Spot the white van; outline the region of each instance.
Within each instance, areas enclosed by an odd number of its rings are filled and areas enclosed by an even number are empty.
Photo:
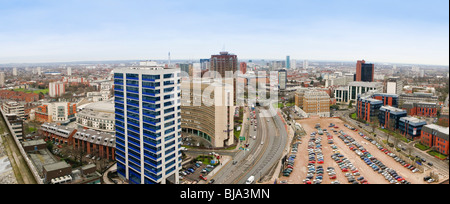
[[[254,176],[250,176],[246,182],[246,184],[253,184],[255,179],[255,177]]]

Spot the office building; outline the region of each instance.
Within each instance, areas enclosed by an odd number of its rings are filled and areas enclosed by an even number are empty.
[[[429,124],[431,125],[427,125],[423,126],[421,133],[421,138],[420,136],[421,143],[429,147],[433,148],[440,153],[445,155],[449,155],[449,127],[444,127],[433,124]]]
[[[363,60],[361,61],[357,61],[356,70],[355,81],[372,82],[374,81],[374,64],[365,64],[367,63]]]
[[[201,70],[209,70],[210,68],[210,59],[200,59],[200,66]]]
[[[409,116],[406,117],[404,117],[400,118],[399,123],[399,130],[402,135],[406,137],[405,138],[412,140],[419,139],[421,135],[422,126],[427,125],[426,121],[421,119]]]
[[[388,79],[387,80],[386,85],[386,89],[385,93],[391,94],[395,94],[399,95],[403,93],[403,81],[398,77],[392,77]]]
[[[433,95],[432,93],[425,93],[415,92],[417,93],[409,94],[400,94],[399,99],[399,107],[400,107],[407,102],[421,102],[438,103],[438,97]]]
[[[353,81],[348,84],[348,86],[337,87],[334,92],[336,100],[338,103],[347,104],[351,101],[355,102],[357,100],[358,96],[367,93],[371,91],[376,93],[377,92],[382,92],[383,88],[383,87],[382,83],[376,82],[365,82]]]
[[[115,107],[113,102],[107,101],[98,102],[92,103],[86,106],[80,111],[76,114],[76,118],[78,127],[81,127],[87,129],[92,129],[98,131],[110,133],[115,133]]]
[[[311,116],[330,117],[330,96],[324,91],[314,90],[311,90],[304,92],[303,99],[303,105],[302,110],[309,116]]]
[[[286,69],[291,69],[291,63],[290,56],[287,56],[286,59]]]
[[[160,67],[153,63],[147,63],[143,62],[138,66],[126,68],[119,68],[114,70],[116,129],[116,145],[115,158],[117,162],[117,169],[118,175],[128,180],[134,184],[179,183],[179,171],[181,168],[181,153],[180,149],[181,139],[181,128],[180,124],[181,120],[180,91],[180,70]],[[213,58],[216,69],[219,59]]]
[[[282,69],[278,71],[278,85],[279,90],[286,90],[287,84],[287,71],[286,69]]]
[[[233,77],[235,72],[238,70],[238,60],[237,56],[224,51],[219,53],[221,54],[217,55],[213,55],[211,56],[210,65],[210,72],[216,72],[211,74],[213,74],[212,78],[220,78],[224,79],[226,76],[227,78],[226,74],[227,72],[231,72],[229,77]]]
[[[383,105],[386,106],[392,106],[398,108],[398,100],[399,96],[397,94],[379,93],[372,93],[374,94],[368,93],[371,94],[371,95],[372,98],[383,101]]]
[[[0,87],[4,87],[5,85],[5,73],[4,72],[0,72]]]
[[[405,102],[402,107],[402,109],[406,110],[408,114],[409,115],[413,116],[428,117],[437,117],[437,113],[438,111],[439,105],[435,103],[421,102]]]
[[[223,84],[216,82],[194,81],[192,82],[183,82],[181,87],[183,95],[188,94],[190,96],[182,97],[181,104],[181,127],[184,135],[195,136],[203,138],[208,144],[204,146],[210,146],[216,148],[221,148],[230,146],[235,144],[234,131],[234,123],[233,88],[230,84]],[[206,91],[210,91],[209,95],[212,98],[204,98],[203,94]]]
[[[358,97],[356,107],[357,112],[357,117],[369,123],[374,122],[377,118],[379,114],[379,109],[383,106],[383,102],[380,100],[375,99],[365,96],[367,97]]]
[[[247,70],[247,63],[245,62],[241,62],[240,65],[240,71],[242,74],[246,74]]]
[[[2,107],[5,114],[16,114],[19,118],[24,119],[25,117],[25,107],[23,104],[13,101],[6,101],[2,103]]]
[[[64,83],[60,82],[51,82],[53,83],[49,83],[49,96],[52,97],[58,97],[62,96],[65,92],[65,87]]]
[[[37,107],[37,108],[35,112],[35,120],[40,122],[44,122],[55,123],[59,125],[65,125],[76,120],[76,116],[77,110],[76,104],[74,104],[67,102],[55,102],[51,103],[45,103],[42,105]]]
[[[379,111],[378,120],[381,127],[385,129],[396,130],[399,128],[399,122],[400,118],[408,116],[405,110],[397,108],[390,106],[382,106]]]

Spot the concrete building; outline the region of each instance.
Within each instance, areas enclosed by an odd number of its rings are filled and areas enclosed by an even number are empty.
[[[25,119],[25,106],[20,103],[13,101],[5,101],[4,103],[3,101],[2,107],[5,114],[15,114],[20,118]]]
[[[183,82],[182,87],[181,86],[183,95],[181,103],[181,127],[183,132],[192,135],[196,135],[203,138],[210,143],[212,147],[222,148],[235,144],[234,131],[234,123],[233,88],[231,85],[214,82],[193,82],[189,83]],[[208,94],[212,98],[204,98],[204,93]],[[185,97],[185,93],[190,93],[189,96]]]
[[[325,92],[323,91],[311,90],[305,92],[303,98],[303,111],[307,113],[309,117],[310,116],[314,115],[322,117],[330,117],[330,96]]]
[[[0,87],[4,87],[5,85],[5,73],[4,72],[0,72]]]
[[[438,103],[438,97],[433,95],[432,93],[421,93],[415,92],[417,93],[409,94],[400,94],[399,99],[399,107],[403,108],[401,106],[407,102],[421,102]]]
[[[16,114],[5,114],[6,118],[9,122],[13,131],[18,139],[20,140],[24,139],[24,123],[23,119]]]
[[[175,69],[159,67],[155,64],[141,63],[140,66],[136,66],[125,68],[119,68],[114,70],[116,127],[116,145],[115,158],[117,162],[117,171],[119,176],[134,184],[179,183],[179,171],[181,168],[181,136],[180,73],[180,69]],[[218,69],[219,59],[214,58],[212,64]],[[220,70],[224,71],[224,67],[220,65]]]
[[[383,91],[383,87],[382,83],[378,82],[365,82],[353,81],[355,82],[350,82],[348,86],[340,87],[339,87],[334,90],[336,100],[338,103],[347,104],[351,101],[356,102],[358,95],[364,94],[370,91],[377,92],[381,92]]]
[[[53,83],[49,83],[49,96],[52,97],[58,97],[62,96],[65,92],[65,87],[64,83],[60,82],[51,82]]]
[[[35,114],[35,119],[40,122],[47,122],[61,124],[67,124],[76,120],[76,116],[77,110],[76,104],[74,104],[67,102],[55,102],[51,103],[45,103],[42,105],[37,107]]]
[[[92,103],[86,106],[80,111],[76,115],[76,119],[78,127],[81,127],[87,129],[91,129],[104,132],[111,133],[115,133],[115,110],[114,103],[110,101],[104,101]]]
[[[387,79],[386,84],[386,88],[385,93],[391,94],[395,94],[399,95],[403,93],[403,81],[399,78],[401,77],[391,77]]]

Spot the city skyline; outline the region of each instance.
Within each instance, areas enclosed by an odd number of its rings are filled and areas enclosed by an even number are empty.
[[[407,1],[409,2],[369,1],[362,2],[356,1],[324,1],[318,2],[296,1],[270,2],[252,1],[239,2],[235,1],[220,2],[198,1],[193,2],[179,1],[164,2],[150,1],[63,1],[42,0],[40,1],[0,1],[1,7],[0,43],[4,49],[0,50],[0,64],[19,63],[38,63],[144,59],[164,60],[168,58],[167,53],[171,52],[173,59],[201,59],[220,52],[224,47],[242,59],[282,59],[289,55],[293,59],[349,61],[364,59],[370,62],[385,62],[415,64],[442,65],[449,66],[449,22],[448,1]]]

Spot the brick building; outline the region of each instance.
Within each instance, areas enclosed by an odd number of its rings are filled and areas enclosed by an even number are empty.
[[[390,106],[382,106],[379,111],[378,119],[379,121],[380,126],[386,129],[395,130],[399,129],[399,122],[400,118],[404,117],[408,116],[407,115],[406,111],[401,109]]]
[[[379,113],[379,109],[383,106],[383,102],[380,100],[375,99],[368,97],[358,97],[356,111],[357,109],[357,117],[368,122],[373,122],[377,118]]]
[[[406,110],[408,114],[409,115],[413,116],[430,117],[437,117],[438,107],[439,107],[436,103],[422,102],[405,102],[402,107],[402,109]]]
[[[448,155],[449,153],[449,127],[444,127],[433,124],[429,124],[431,125],[426,125],[422,128],[421,135],[420,139],[422,144],[426,145],[430,147],[434,147],[437,151],[443,154]]]
[[[18,92],[9,90],[0,90],[0,99],[16,101],[22,101],[28,103],[35,102],[39,101],[39,94],[33,93]]]

